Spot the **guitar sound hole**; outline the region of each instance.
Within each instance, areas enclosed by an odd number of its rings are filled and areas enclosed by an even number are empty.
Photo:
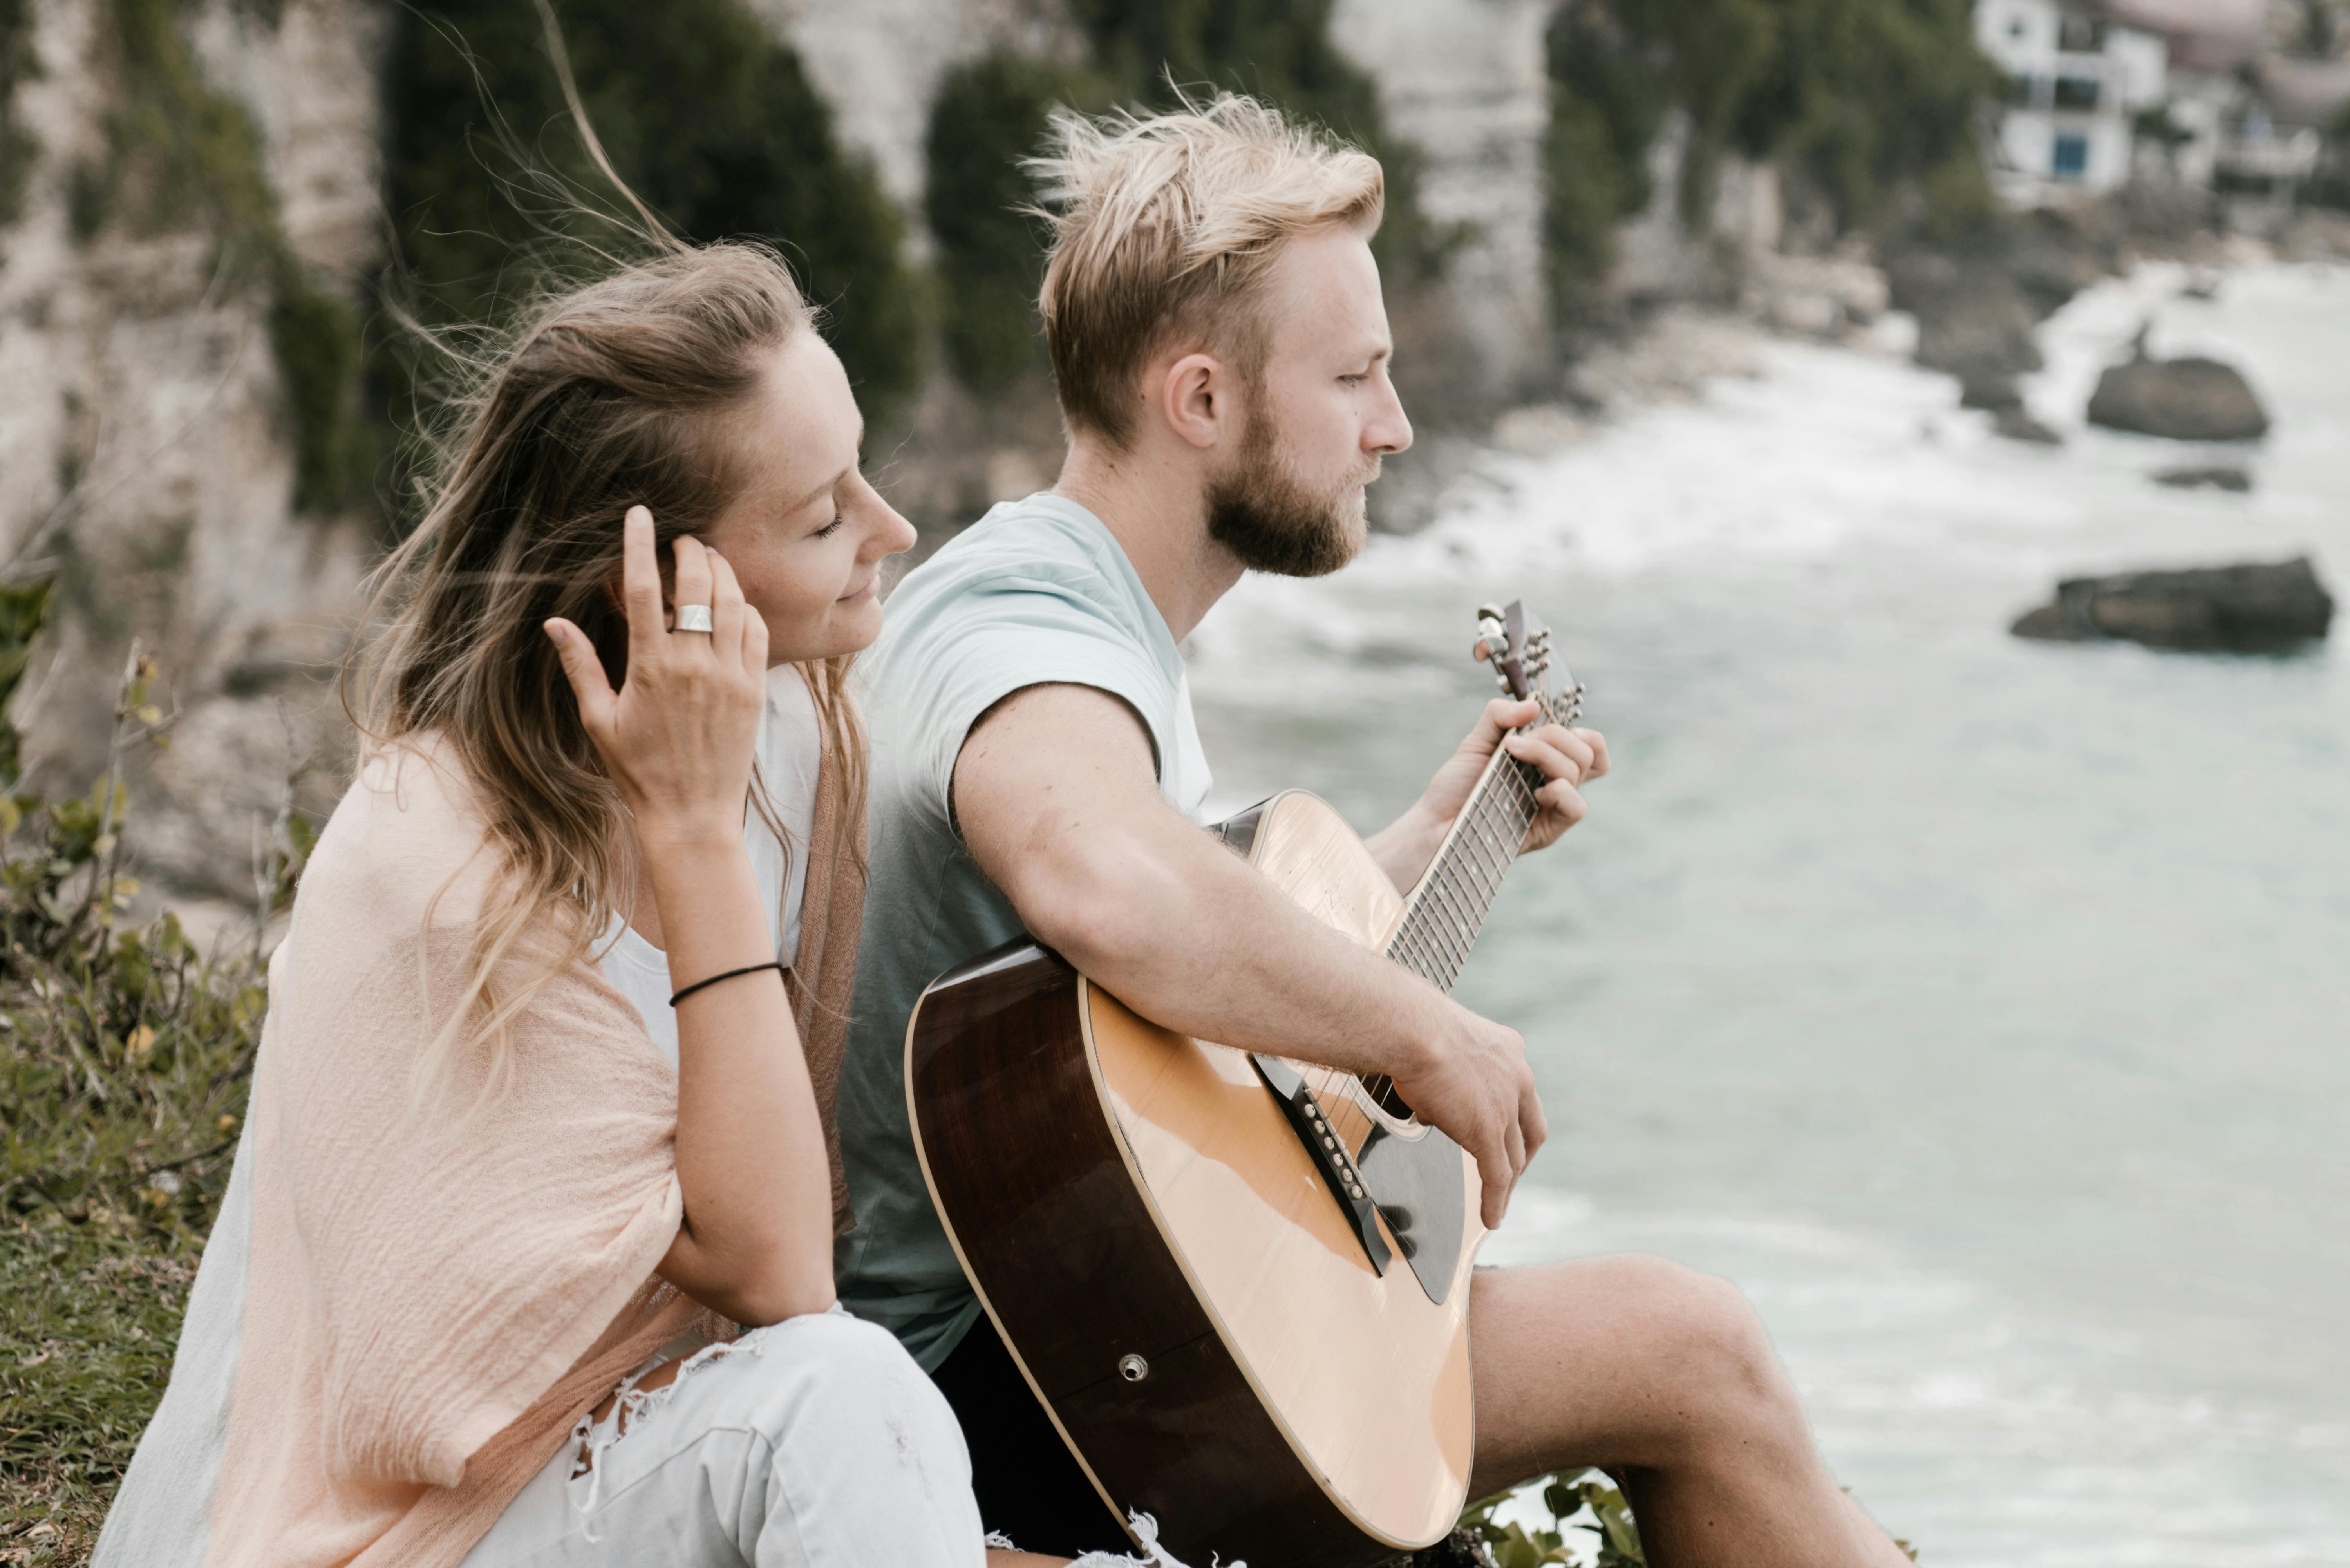
[[[1382,1079],[1376,1088],[1375,1098],[1381,1107],[1399,1119],[1409,1120],[1414,1115],[1412,1108],[1397,1090],[1391,1079]]]

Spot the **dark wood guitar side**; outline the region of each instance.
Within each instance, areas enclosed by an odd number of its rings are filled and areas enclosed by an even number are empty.
[[[927,1168],[992,1171],[987,1191],[959,1206],[952,1231],[959,1252],[1030,1385],[1121,1526],[1129,1509],[1158,1519],[1168,1548],[1191,1562],[1200,1542],[1216,1542],[1223,1558],[1330,1568],[1361,1562],[1360,1536],[1303,1468],[1218,1334],[1132,1181],[1088,1068],[1078,1005],[1079,974],[1048,950],[1021,940],[949,972],[931,986],[910,1044],[909,1093],[926,1106],[920,1141]]]
[[[1046,949],[1019,940],[947,972],[928,988],[908,1025],[906,1081],[910,1113],[932,1198],[967,1275],[1035,1395],[1118,1523],[1149,1513],[1167,1551],[1201,1568],[1219,1558],[1272,1568],[1363,1568],[1442,1537],[1461,1509],[1474,1453],[1467,1333],[1469,1275],[1482,1231],[1474,1162],[1398,1101],[1389,1085],[1185,1037],[1144,1021]],[[1303,792],[1284,793],[1222,826],[1226,843],[1315,917],[1449,989],[1533,817],[1538,775],[1498,752],[1418,887],[1399,896],[1361,842],[1330,807]],[[1513,606],[1480,617],[1504,691],[1534,693],[1546,645]],[[1572,720],[1574,696],[1544,701],[1550,716]]]

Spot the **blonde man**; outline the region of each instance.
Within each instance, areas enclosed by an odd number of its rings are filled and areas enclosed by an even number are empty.
[[[1189,1034],[1393,1079],[1409,1102],[1479,1160],[1490,1227],[1545,1132],[1522,1039],[1307,917],[1196,826],[1208,781],[1177,646],[1247,570],[1315,576],[1343,566],[1364,545],[1366,486],[1412,433],[1388,374],[1391,345],[1368,239],[1381,218],[1384,182],[1376,161],[1302,132],[1253,101],[1230,97],[1159,119],[1063,119],[1046,173],[1061,207],[1042,304],[1070,446],[1055,489],[995,509],[905,579],[871,660],[875,749],[871,888],[838,1121],[858,1224],[838,1256],[841,1299],[896,1331],[945,1391],[965,1426],[983,1518],[1025,1549],[1069,1553],[1123,1545],[1119,1532],[1027,1391],[965,1282],[928,1198],[908,1127],[900,1052],[910,1006],[931,978],[1025,930],[1148,1017]],[[1734,1288],[1653,1260],[1617,1258],[1476,1275],[1471,1321],[1478,1431],[1472,1496],[1573,1463],[1626,1466],[1652,1563],[1814,1568],[1905,1561],[1832,1484],[1762,1329]],[[1413,806],[1368,843],[1399,889],[1416,882],[1494,746],[1503,744],[1546,775],[1530,846],[1547,846],[1585,814],[1579,786],[1608,767],[1601,736],[1552,726],[1502,741],[1534,707],[1496,701]]]

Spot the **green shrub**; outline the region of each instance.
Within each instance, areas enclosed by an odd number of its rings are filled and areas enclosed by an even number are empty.
[[[797,55],[740,0],[556,0],[555,10],[589,119],[619,176],[671,228],[697,241],[740,235],[774,241],[792,260],[810,299],[831,311],[824,327],[877,425],[915,385],[920,372],[919,301],[899,256],[902,223],[865,163],[847,152]],[[390,286],[427,326],[498,325],[548,280],[594,264],[589,246],[614,244],[614,232],[582,218],[582,206],[618,211],[618,200],[570,125],[536,8],[525,0],[466,0],[390,12],[385,69],[385,192],[400,265]],[[396,336],[377,358],[372,377],[377,410],[405,429],[432,400],[431,373],[413,345]]]
[[[123,757],[131,747],[161,742],[169,719],[147,701],[153,664],[137,659],[117,703],[116,765],[85,795],[47,800],[21,793],[0,796],[0,1562],[77,1563],[85,1559],[113,1490],[167,1381],[185,1294],[228,1178],[265,1004],[265,975],[255,943],[202,954],[170,913],[144,925],[123,921],[138,886],[125,874]],[[0,704],[15,691],[51,589],[39,584],[0,588]],[[283,907],[310,839],[296,818],[263,873],[273,904]],[[13,757],[15,731],[0,722]]]
[[[1603,1471],[1588,1469],[1543,1475],[1519,1487],[1471,1505],[1461,1516],[1460,1526],[1482,1544],[1499,1568],[1537,1568],[1576,1561],[1579,1554],[1569,1552],[1568,1532],[1591,1532],[1597,1568],[1645,1568],[1646,1559],[1628,1504],[1615,1482]],[[1495,1511],[1522,1498],[1534,1498],[1550,1516],[1550,1523],[1528,1529],[1520,1522],[1496,1523]]]
[[[1683,223],[1696,228],[1710,213],[1719,160],[1727,151],[1779,162],[1825,198],[1840,229],[1880,223],[1896,192],[1916,192],[1930,229],[1946,235],[1985,221],[1992,208],[1976,133],[1978,116],[2000,86],[1996,71],[1974,47],[1967,0],[1571,0],[1557,12],[1546,36],[1553,117],[1545,152],[1547,263],[1562,319],[1567,319],[1614,263],[1613,223],[1645,208],[1650,197],[1645,159],[1668,111],[1677,107],[1688,116],[1690,137],[1676,197]]]
[[[375,433],[360,421],[359,375],[363,352],[359,316],[339,295],[317,286],[296,261],[285,257],[266,325],[284,385],[296,462],[294,504],[297,512],[324,512],[351,498],[375,469]]]
[[[951,72],[933,107],[928,135],[927,213],[936,244],[943,337],[951,368],[973,390],[991,392],[1045,362],[1035,306],[1045,234],[1017,211],[1036,198],[1018,162],[1042,148],[1049,109],[1062,104],[1092,112],[1118,104],[1172,108],[1178,90],[1222,88],[1252,93],[1380,157],[1388,181],[1388,215],[1374,243],[1391,294],[1406,295],[1434,281],[1455,234],[1432,226],[1419,211],[1418,156],[1385,130],[1374,81],[1338,54],[1327,34],[1333,0],[1076,0],[1071,11],[1090,47],[1090,66],[1075,70],[998,53]]]
[[[26,181],[39,148],[36,140],[18,124],[15,116],[15,91],[20,83],[39,75],[39,64],[33,47],[36,18],[32,0],[0,0],[0,225],[11,224],[20,213]]]
[[[1781,0],[1776,47],[1737,112],[1737,141],[1751,157],[1780,159],[1806,173],[1828,197],[1843,227],[1866,227],[1881,222],[1893,194],[1908,187],[1923,195],[1929,223],[1948,234],[1981,223],[1992,213],[1991,188],[1981,160],[1979,119],[2003,88],[1998,70],[1975,48],[1968,0]]]
[[[1616,261],[1616,226],[1646,208],[1653,196],[1648,152],[1672,103],[1672,85],[1661,48],[1630,35],[1613,14],[1596,5],[1563,6],[1545,33],[1545,54],[1552,91],[1551,118],[1544,151],[1545,201],[1544,232],[1555,315],[1562,322],[1574,318],[1590,287],[1604,278]]]
[[[1091,74],[997,52],[957,67],[946,76],[933,106],[927,139],[926,217],[936,245],[941,339],[950,369],[972,390],[991,394],[1045,365],[1045,354],[1035,304],[1042,274],[1046,226],[1024,213],[1036,196],[1019,161],[1042,147],[1054,107],[1099,108],[1108,94]]]

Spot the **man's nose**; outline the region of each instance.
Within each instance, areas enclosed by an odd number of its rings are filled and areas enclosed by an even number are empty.
[[[1367,452],[1383,455],[1400,452],[1409,448],[1413,440],[1412,427],[1391,381],[1381,379],[1382,399],[1363,430],[1363,448]]]

